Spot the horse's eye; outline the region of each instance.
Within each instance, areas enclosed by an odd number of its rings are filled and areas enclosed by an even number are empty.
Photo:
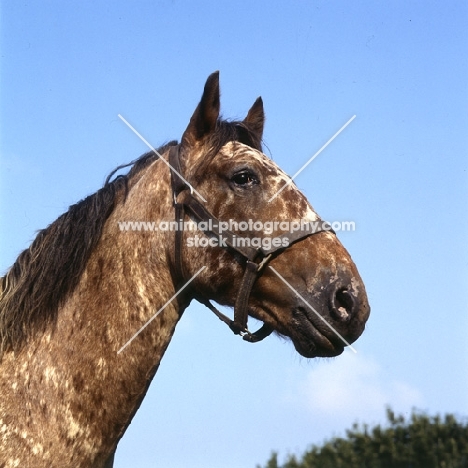
[[[242,171],[232,176],[231,181],[235,183],[236,185],[243,186],[254,185],[259,183],[258,179],[254,173],[247,171]]]

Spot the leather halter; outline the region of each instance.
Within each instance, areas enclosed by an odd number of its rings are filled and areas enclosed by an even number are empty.
[[[319,222],[316,229],[312,232],[308,231],[304,232],[298,231],[286,233],[280,237],[279,247],[273,247],[269,249],[246,246],[238,246],[235,241],[236,235],[230,231],[219,229],[220,221],[206,209],[194,196],[191,187],[182,179],[179,150],[180,152],[180,145],[170,147],[169,162],[171,169],[171,182],[176,223],[183,221],[186,213],[196,223],[204,222],[211,229],[203,230],[206,236],[223,240],[221,247],[226,249],[241,263],[245,263],[244,273],[234,306],[234,320],[232,320],[213,306],[210,301],[192,288],[193,297],[217,315],[219,319],[226,323],[234,333],[242,336],[245,341],[256,342],[262,340],[273,332],[274,328],[266,323],[256,332],[252,333],[247,329],[248,311],[248,303],[251,291],[256,280],[275,253],[283,251],[294,243],[304,239],[319,232],[326,231],[333,232],[333,229],[323,229],[323,223]],[[177,280],[181,283],[187,280],[182,261],[182,252],[183,232],[180,228],[175,230],[175,273]]]

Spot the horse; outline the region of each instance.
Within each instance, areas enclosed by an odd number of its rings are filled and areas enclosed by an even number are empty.
[[[261,150],[265,116],[261,97],[256,100],[243,120],[225,120],[220,117],[219,72],[209,75],[200,100],[179,143],[173,140],[131,162],[125,174],[112,173],[100,190],[78,202],[41,232],[0,280],[0,467],[61,467],[112,467],[116,448],[143,400],[183,312],[194,299],[209,307],[235,333],[248,342],[257,342],[273,333],[290,339],[298,353],[307,358],[337,356],[363,333],[370,311],[364,284],[353,261],[332,230],[322,221],[291,179]],[[247,328],[248,315],[264,323],[256,333]],[[233,320],[220,312],[212,302],[234,308]],[[161,228],[146,229],[152,220]]]

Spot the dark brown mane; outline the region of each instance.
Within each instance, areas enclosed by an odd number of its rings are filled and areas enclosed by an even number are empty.
[[[262,153],[265,116],[262,98],[258,97],[240,122],[220,119],[219,71],[210,75],[180,142],[172,141],[112,170],[100,189],[75,204],[39,233],[0,281],[0,420],[0,465],[46,468],[53,466],[112,468],[118,444],[139,408],[186,308],[193,299],[206,306],[235,336],[254,344],[275,333],[290,339],[298,353],[306,358],[338,356],[360,336],[370,313],[365,288],[354,263],[338,239],[327,228],[298,189],[285,183],[284,173]],[[223,314],[211,302],[233,307],[233,314]],[[249,316],[263,323],[257,331],[249,331]],[[289,222],[289,230],[275,224],[274,219]],[[289,220],[304,220],[298,231]],[[284,189],[281,199],[275,198]]]
[[[0,358],[6,350],[18,349],[34,330],[43,330],[47,324],[55,321],[58,308],[77,285],[84,270],[90,255],[100,239],[104,224],[114,208],[117,195],[123,191],[125,197],[128,182],[136,177],[157,158],[152,150],[130,163],[117,167],[108,177],[103,187],[96,192],[70,207],[68,211],[47,227],[39,232],[29,248],[22,252],[5,276],[0,279]],[[201,161],[199,167],[193,168],[195,174],[203,172],[223,145],[231,141],[239,141],[257,149],[261,150],[261,143],[243,122],[218,120],[215,131],[209,141],[210,152]],[[177,141],[171,141],[157,149],[158,153],[162,154]],[[128,174],[118,176],[112,180],[117,171],[132,166]]]
[[[129,164],[116,168],[110,175],[101,189],[77,203],[46,228],[39,232],[29,248],[23,251],[4,277],[0,278],[0,358],[8,349],[18,349],[35,329],[43,330],[47,324],[55,320],[59,306],[77,285],[92,251],[99,241],[105,222],[113,210],[118,193],[126,194],[128,181],[135,177],[158,157],[152,152],[148,152]],[[119,170],[131,165],[131,169],[127,175],[121,175],[110,181],[111,177]],[[165,152],[169,146],[177,143],[171,142],[157,149],[160,154]]]

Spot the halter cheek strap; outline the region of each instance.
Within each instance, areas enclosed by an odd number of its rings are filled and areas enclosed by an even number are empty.
[[[245,263],[245,268],[234,307],[234,320],[232,320],[213,306],[210,301],[197,291],[192,289],[193,297],[212,311],[221,320],[227,324],[234,333],[242,336],[245,341],[256,342],[262,340],[274,331],[273,327],[265,323],[257,332],[251,333],[247,327],[249,298],[254,284],[274,254],[281,252],[293,244],[312,235],[325,230],[321,222],[313,232],[304,232],[296,231],[292,233],[287,233],[280,238],[279,246],[268,249],[245,246],[238,246],[235,241],[236,235],[227,230],[219,230],[220,221],[213,215],[194,197],[191,187],[180,177],[181,171],[179,152],[180,146],[172,146],[169,153],[169,163],[171,167],[171,181],[176,222],[183,221],[186,213],[196,223],[204,222],[211,228],[204,231],[205,235],[223,240],[222,247],[229,251],[241,264]],[[183,230],[175,230],[175,274],[178,281],[182,282],[187,279],[182,261]],[[330,228],[326,230],[333,232]]]

